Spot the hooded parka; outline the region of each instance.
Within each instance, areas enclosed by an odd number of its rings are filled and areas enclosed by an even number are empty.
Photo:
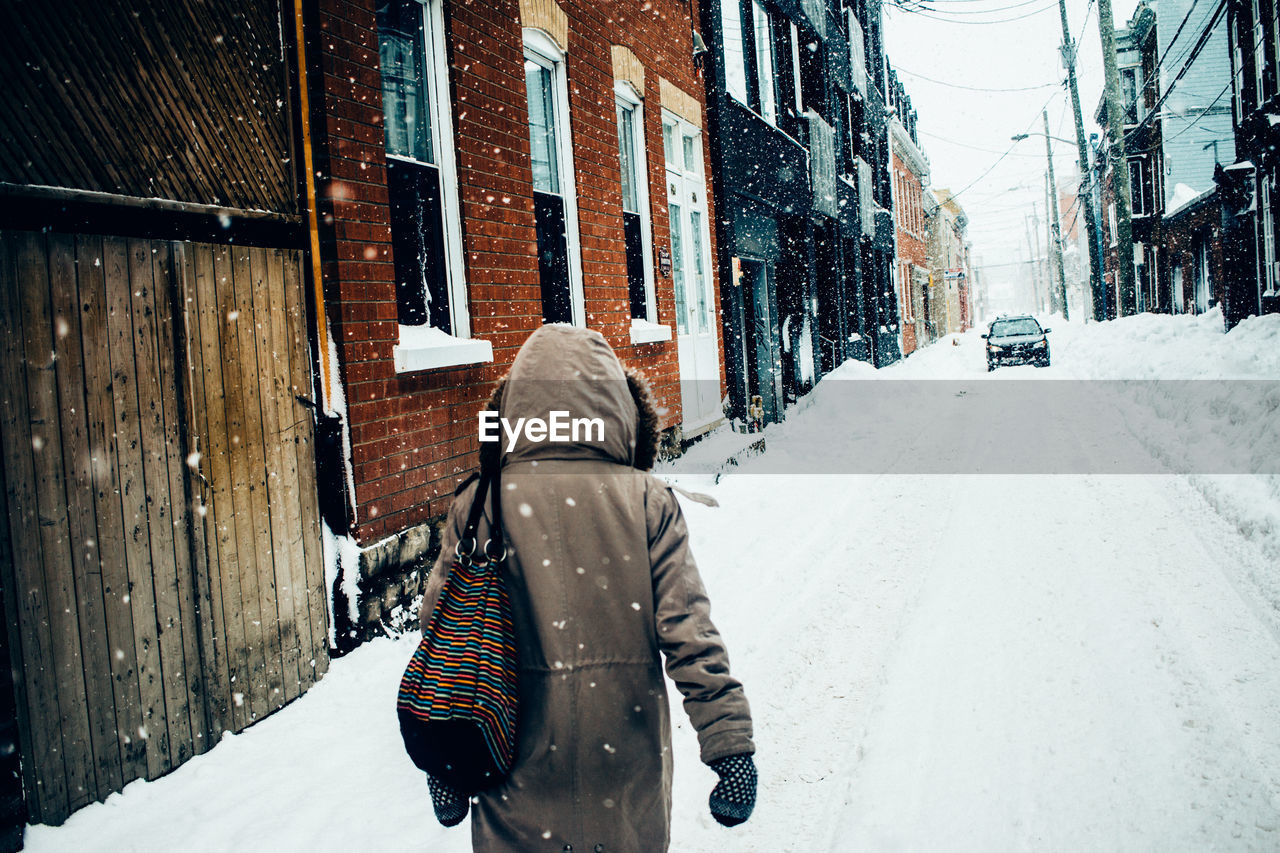
[[[602,421],[603,429],[580,430],[577,442],[532,441],[523,431],[509,452],[504,432],[501,475],[503,527],[509,550],[506,563],[520,665],[516,758],[508,778],[472,801],[474,851],[576,851],[580,853],[652,853],[669,848],[672,768],[669,708],[661,661],[684,697],[684,707],[698,735],[702,762],[754,751],[750,713],[741,684],[730,675],[727,652],[709,615],[709,603],[691,553],[679,504],[668,485],[633,467],[639,415],[621,364],[599,332],[562,325],[540,327],[520,349],[500,395],[499,415],[514,427],[519,417],[549,419],[553,410]],[[423,601],[424,628],[437,602],[476,487],[473,481],[456,495]],[[487,509],[479,540],[487,535]]]

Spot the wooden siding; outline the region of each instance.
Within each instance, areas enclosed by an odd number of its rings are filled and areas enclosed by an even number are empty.
[[[67,188],[281,213],[297,213],[297,194],[289,138],[288,100],[279,3],[268,0],[210,4],[196,0],[86,0],[50,3],[39,0],[8,0],[0,5],[0,30],[6,34],[5,50],[0,51],[0,77],[6,81],[0,92],[0,182]]]
[[[210,747],[222,731],[238,731],[303,692],[326,669],[328,632],[314,475],[313,418],[297,396],[309,397],[311,382],[298,254],[280,250],[27,232],[0,233],[0,377],[0,429],[6,511],[0,521],[0,579],[7,593],[5,627],[15,671],[25,786],[32,821],[54,822],[138,778],[155,778]]]

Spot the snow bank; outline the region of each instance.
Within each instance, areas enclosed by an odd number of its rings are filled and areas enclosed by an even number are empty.
[[[52,851],[141,851],[199,853],[229,851],[308,851],[429,849],[438,853],[463,853],[470,850],[469,832],[447,832],[434,821],[424,780],[401,749],[395,703],[400,677],[420,637],[411,635],[369,643],[334,663],[327,674],[303,698],[237,735],[226,734],[213,750],[194,759],[160,780],[131,782],[124,791],[74,814],[62,827],[30,826],[24,839],[28,853]]]

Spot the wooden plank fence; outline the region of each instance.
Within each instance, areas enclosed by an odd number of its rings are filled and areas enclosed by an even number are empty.
[[[210,747],[222,731],[238,731],[304,692],[326,670],[328,630],[316,494],[312,415],[298,398],[312,396],[300,262],[294,251],[82,235],[0,232],[0,484],[0,579],[5,589],[5,632],[14,669],[26,795],[32,820],[55,823],[137,778],[156,778]]]

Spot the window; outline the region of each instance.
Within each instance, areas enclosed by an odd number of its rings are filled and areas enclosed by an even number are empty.
[[[544,322],[584,324],[580,254],[564,56],[553,41],[538,30],[525,29],[525,77],[527,97],[539,271]]]
[[[626,262],[631,318],[656,323],[651,244],[651,227],[648,194],[648,173],[644,142],[643,106],[640,97],[629,84],[621,82],[616,85],[616,110],[618,130]]]
[[[456,175],[446,78],[447,66],[443,37],[443,21],[439,0],[384,0],[377,6],[388,186],[399,323],[403,326],[427,326],[462,338],[469,335]]]
[[[776,72],[770,15],[763,5],[757,0],[752,1],[758,94],[760,103],[759,113],[770,124],[776,123],[776,103],[775,80]]]
[[[1121,86],[1125,122],[1134,124],[1137,120],[1137,68],[1125,68],[1120,70]]]
[[[1232,64],[1232,80],[1234,115],[1235,122],[1237,126],[1243,123],[1245,117],[1243,56],[1235,27],[1230,27],[1227,32],[1231,46]]]
[[[1252,5],[1251,3],[1255,85],[1259,105],[1265,102],[1269,94],[1266,85],[1265,37],[1264,16],[1265,4],[1259,0],[1253,0]]]
[[[803,115],[804,111],[801,78],[800,48],[798,30],[794,22],[790,22],[790,40],[794,106],[795,111],[798,116]]]
[[[1132,205],[1131,215],[1136,218],[1149,216],[1154,213],[1154,197],[1152,175],[1149,162],[1146,157],[1128,159],[1130,185]]]
[[[1265,295],[1271,296],[1276,292],[1276,275],[1275,219],[1273,210],[1274,180],[1271,175],[1264,175],[1259,182],[1259,226],[1261,233],[1259,282],[1265,287]]]
[[[727,91],[742,104],[749,105],[744,43],[741,16],[741,8],[739,0],[721,0],[724,61]]]
[[[867,61],[865,49],[865,36],[855,11],[851,8],[847,8],[845,13],[848,35],[848,40],[850,55],[850,65],[854,90],[865,96],[867,89]]]

